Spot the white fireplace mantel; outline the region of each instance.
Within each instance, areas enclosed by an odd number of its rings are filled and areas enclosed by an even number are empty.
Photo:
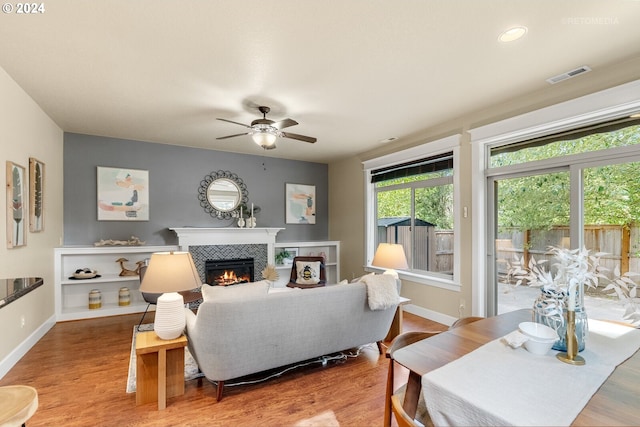
[[[274,263],[275,249],[275,241],[277,233],[285,228],[215,228],[193,227],[170,227],[169,229],[175,232],[178,238],[178,244],[183,251],[189,251],[189,246],[206,245],[232,245],[255,244],[267,244],[267,255],[270,263]]]

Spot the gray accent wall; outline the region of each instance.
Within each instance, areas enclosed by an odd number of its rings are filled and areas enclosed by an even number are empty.
[[[177,237],[168,227],[234,227],[233,220],[218,220],[205,212],[197,198],[201,180],[213,171],[227,170],[236,174],[243,180],[248,190],[248,202],[260,207],[261,211],[256,215],[258,227],[285,227],[277,236],[278,242],[321,240],[328,240],[328,166],[323,164],[209,150],[71,133],[64,133],[64,245],[91,245],[102,239],[127,240],[135,236],[151,245],[177,244]],[[97,170],[98,166],[149,170],[149,221],[97,221]],[[316,224],[285,224],[285,183],[316,185]]]

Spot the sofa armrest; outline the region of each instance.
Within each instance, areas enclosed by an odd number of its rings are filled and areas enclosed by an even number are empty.
[[[187,335],[189,335],[189,331],[193,331],[195,328],[196,318],[197,320],[196,314],[191,310],[187,308],[185,308],[185,313],[186,327]]]

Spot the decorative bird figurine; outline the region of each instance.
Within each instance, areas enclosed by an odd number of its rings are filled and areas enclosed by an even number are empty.
[[[119,259],[115,261],[120,264],[121,268],[121,272],[120,272],[119,276],[137,276],[139,269],[139,265],[137,270],[130,270],[125,267],[124,262],[128,262],[128,259],[124,258],[119,258]]]

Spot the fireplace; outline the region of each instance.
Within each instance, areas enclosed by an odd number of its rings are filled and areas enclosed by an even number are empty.
[[[254,281],[254,258],[236,258],[232,259],[205,260],[205,282],[210,285],[215,286],[217,285],[224,286],[250,282]]]

